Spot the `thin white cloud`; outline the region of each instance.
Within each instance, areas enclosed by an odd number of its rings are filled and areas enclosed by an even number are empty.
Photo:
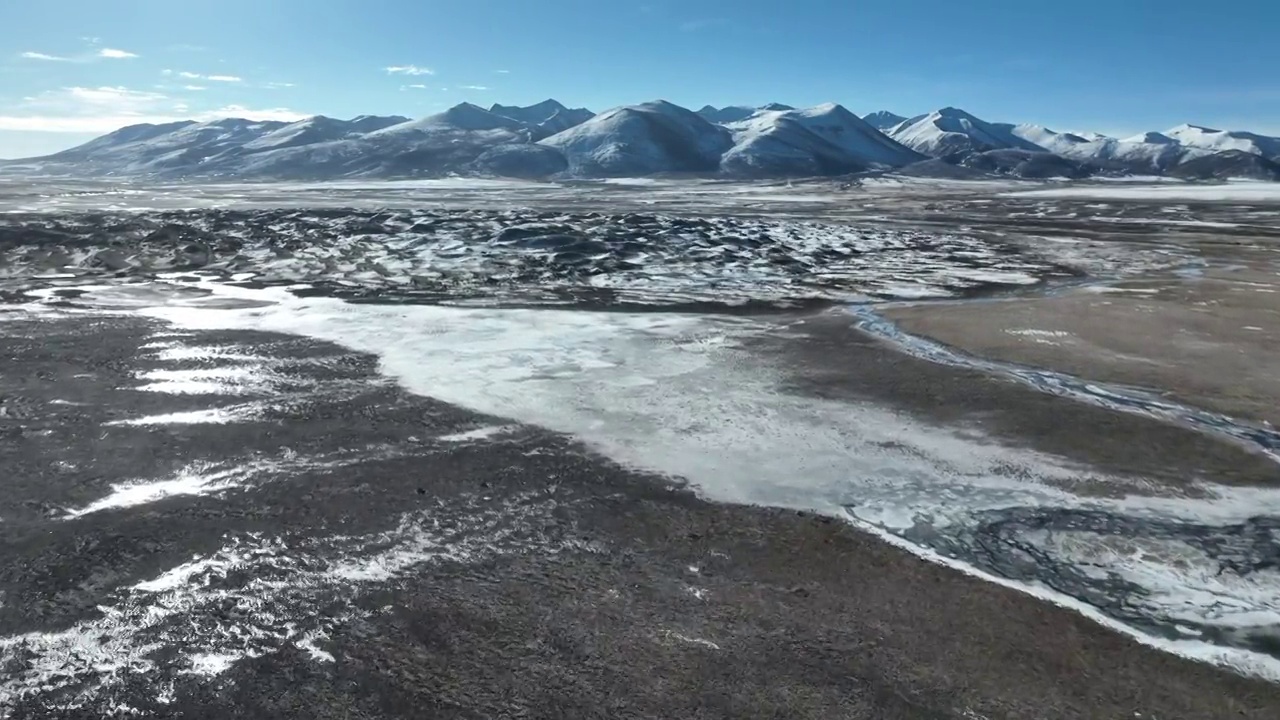
[[[177,73],[177,77],[190,80],[200,80],[213,82],[234,83],[239,83],[243,81],[241,77],[229,75],[204,75],[187,71],[182,71]],[[172,74],[172,71],[166,70],[161,73],[167,75]]]
[[[294,122],[314,116],[313,114],[299,112],[288,108],[253,109],[242,105],[232,104],[215,109],[203,111],[194,116],[194,119],[205,121],[233,117],[259,121]]]
[[[106,59],[132,59],[140,57],[137,54],[123,50],[111,48],[102,48],[97,54],[98,57]]]
[[[195,85],[187,85],[183,86],[183,90],[194,91],[203,91],[208,89],[204,86]]]
[[[61,62],[72,62],[71,58],[56,56],[39,52],[28,51],[20,54],[20,57],[24,59],[44,61]]]
[[[121,108],[135,108],[164,100],[168,97],[160,93],[133,90],[120,86],[103,86],[95,88],[77,87],[66,88],[63,92],[72,100],[95,106],[109,106]],[[55,93],[45,93],[32,100],[37,104],[56,104],[59,95]]]
[[[465,85],[461,86],[461,90],[462,89],[478,91],[486,91],[490,89],[485,86],[475,85]]]
[[[296,83],[286,82],[268,82],[263,86],[267,89],[287,89],[296,87]]]
[[[495,73],[498,74],[510,74],[511,71],[503,69],[501,70],[496,70]]]
[[[414,90],[426,90],[427,86],[423,84],[411,84],[407,85],[401,85],[400,88],[401,91]]]
[[[398,74],[415,76],[430,75],[435,75],[434,70],[427,68],[414,65],[401,65],[397,66],[389,66],[385,68],[385,73],[394,75]]]
[[[195,111],[185,102],[162,93],[136,90],[115,86],[96,87],[72,87],[49,91],[26,98],[8,114],[0,116],[0,130],[76,133],[105,133],[130,125],[145,123],[159,124],[187,120],[205,121],[227,117],[239,117],[262,121],[270,120],[290,122],[311,116],[288,108],[253,108],[237,104]]]

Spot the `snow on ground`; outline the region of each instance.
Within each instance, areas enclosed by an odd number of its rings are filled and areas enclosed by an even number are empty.
[[[1164,183],[1147,186],[1122,184],[1076,185],[1005,193],[1011,197],[1072,198],[1095,198],[1154,202],[1176,200],[1254,202],[1280,202],[1280,183],[1248,181],[1236,181],[1220,184],[1204,184]]]
[[[349,604],[340,612],[325,611],[337,591],[386,581],[427,563],[469,564],[504,555],[528,552],[537,544],[539,528],[548,523],[556,503],[544,493],[529,493],[502,500],[468,497],[424,511],[405,512],[392,530],[367,535],[330,537],[299,542],[255,533],[229,533],[223,546],[212,554],[200,555],[123,590],[97,608],[100,614],[61,630],[0,637],[0,659],[8,670],[0,676],[0,698],[10,699],[59,690],[63,709],[78,709],[93,702],[132,678],[156,670],[158,650],[169,649],[186,661],[189,674],[213,677],[226,673],[239,661],[275,652],[291,644],[320,661],[333,661],[320,646],[335,628],[364,614]],[[235,623],[211,623],[192,633],[194,620],[224,614],[237,618]],[[556,552],[558,547],[543,547],[544,552]]]
[[[1081,480],[1112,482],[1047,455],[1008,448],[874,406],[795,395],[784,390],[787,368],[746,349],[747,340],[777,329],[768,319],[717,316],[359,304],[321,297],[298,297],[283,288],[261,290],[199,283],[213,294],[205,308],[186,297],[179,304],[139,310],[187,330],[249,329],[306,335],[379,356],[382,368],[410,390],[480,412],[568,433],[622,464],[688,479],[711,500],[811,509],[842,516],[934,560],[937,552],[909,538],[926,531],[959,542],[979,531],[991,513],[1093,514],[1128,523],[1226,529],[1262,515],[1280,515],[1280,490],[1202,485],[1196,497],[1083,497],[1061,489]],[[1215,579],[1219,566],[1175,534],[1151,532],[1142,557],[1120,551],[1082,553],[1079,533],[1048,535],[1026,527],[1012,537],[1088,580],[1088,573],[1109,573],[1146,589],[1137,612],[1147,622],[1188,628],[1177,641],[1159,640],[1036,582],[1000,581],[1085,613],[1156,646],[1280,679],[1280,660],[1203,640],[1200,630],[1245,618],[1251,626],[1280,625],[1280,575],[1255,573],[1247,582]],[[1225,611],[1211,589],[1230,582],[1231,608]],[[254,308],[228,308],[227,297],[253,301]],[[952,558],[946,563],[991,578],[973,566]]]

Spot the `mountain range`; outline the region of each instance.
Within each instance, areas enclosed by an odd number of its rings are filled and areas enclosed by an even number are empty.
[[[237,119],[129,126],[54,155],[0,163],[0,172],[34,172],[108,177],[287,179],[326,179],[360,177],[435,177],[455,174],[527,178],[683,175],[746,178],[825,176],[891,171],[913,175],[1051,177],[1079,178],[1099,174],[1162,174],[1193,179],[1252,178],[1280,181],[1280,138],[1239,131],[1224,131],[1191,125],[1124,138],[1056,131],[1037,125],[988,122],[953,106],[910,118],[884,110],[859,116],[834,103],[799,109],[786,105],[707,107],[694,111],[660,100],[595,113],[549,100],[528,107],[493,105],[487,109],[465,103],[422,119],[365,115],[346,120],[317,116],[290,123]]]

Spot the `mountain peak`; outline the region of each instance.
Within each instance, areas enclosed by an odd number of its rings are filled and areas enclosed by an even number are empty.
[[[463,129],[491,129],[505,126],[514,122],[507,118],[497,115],[469,102],[463,102],[445,111],[438,116],[442,120]]]
[[[512,111],[518,112],[524,114],[536,113],[549,117],[556,112],[569,109],[558,101],[550,98],[543,101],[527,106],[507,106],[496,103],[491,106],[488,111],[497,114],[505,114]]]
[[[1168,145],[1177,144],[1177,140],[1159,132],[1147,132],[1125,139],[1125,142]]]
[[[570,109],[554,99],[548,99],[539,103],[525,107],[493,104],[488,112],[496,116],[521,123],[531,128],[536,140],[581,124],[595,115],[585,108]]]
[[[964,110],[952,106],[948,106],[935,111],[935,114],[941,117],[959,119],[967,119],[972,120],[977,118]]]
[[[659,98],[635,105],[631,107],[659,109],[666,111],[677,110],[687,112],[687,110],[667,100]]]
[[[1217,133],[1224,132],[1222,130],[1187,123],[1183,123],[1167,131],[1164,135],[1175,136],[1178,134],[1190,132],[1199,133]]]
[[[706,105],[695,113],[712,123],[719,124],[730,124],[743,121],[760,112],[782,112],[791,111],[797,109],[792,106],[781,103],[772,102],[758,107],[742,105],[735,105],[718,108],[712,105]]]
[[[461,113],[485,113],[490,112],[483,108],[472,103],[465,101],[452,107],[445,111],[447,113],[452,113],[456,112]]]
[[[883,131],[893,127],[906,120],[908,118],[889,111],[882,110],[869,113],[863,116],[862,119],[878,129]]]

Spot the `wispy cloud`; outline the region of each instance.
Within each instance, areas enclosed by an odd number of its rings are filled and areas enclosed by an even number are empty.
[[[207,75],[186,71],[176,72],[177,77],[189,80],[200,80],[212,82],[233,83],[239,83],[243,81],[241,77],[229,75]],[[162,70],[160,74],[168,76],[176,73],[171,70]]]
[[[303,113],[286,108],[255,109],[241,105],[233,104],[209,110],[203,111],[195,115],[193,119],[202,120],[208,120],[235,117],[258,121],[294,122],[314,116],[313,114]]]
[[[412,76],[433,75],[435,74],[434,70],[427,68],[414,65],[400,65],[396,66],[389,66],[384,69],[387,74],[396,75],[408,75]]]
[[[31,60],[59,62],[73,62],[72,58],[57,56],[39,52],[28,51],[20,54],[21,58]]]
[[[10,130],[79,133],[96,133],[109,132],[124,126],[143,123],[159,124],[191,119],[201,121],[230,117],[240,117],[256,120],[296,121],[310,115],[287,108],[256,108],[235,104],[195,109],[185,101],[160,92],[136,90],[120,86],[70,87],[47,91],[27,98],[0,118],[0,130]]]
[[[296,87],[296,84],[291,82],[267,82],[262,86],[267,89],[287,89]]]
[[[194,85],[186,85],[182,87],[184,90],[193,91],[203,91],[208,88],[204,86]]]
[[[107,59],[131,59],[138,58],[139,55],[125,50],[110,48],[102,48],[97,52],[97,57]]]
[[[28,51],[20,53],[19,57],[28,60],[55,62],[87,63],[102,60],[131,59],[138,58],[138,54],[124,50],[112,48],[101,48],[87,54],[68,56],[56,55],[35,51]]]
[[[503,69],[501,70],[496,70],[495,73],[498,74],[510,74],[511,71]]]
[[[401,85],[400,88],[401,91],[414,90],[426,90],[427,86],[423,84],[410,84],[406,85]]]
[[[486,91],[490,89],[485,86],[475,85],[464,85],[460,87],[461,89],[479,91]]]

